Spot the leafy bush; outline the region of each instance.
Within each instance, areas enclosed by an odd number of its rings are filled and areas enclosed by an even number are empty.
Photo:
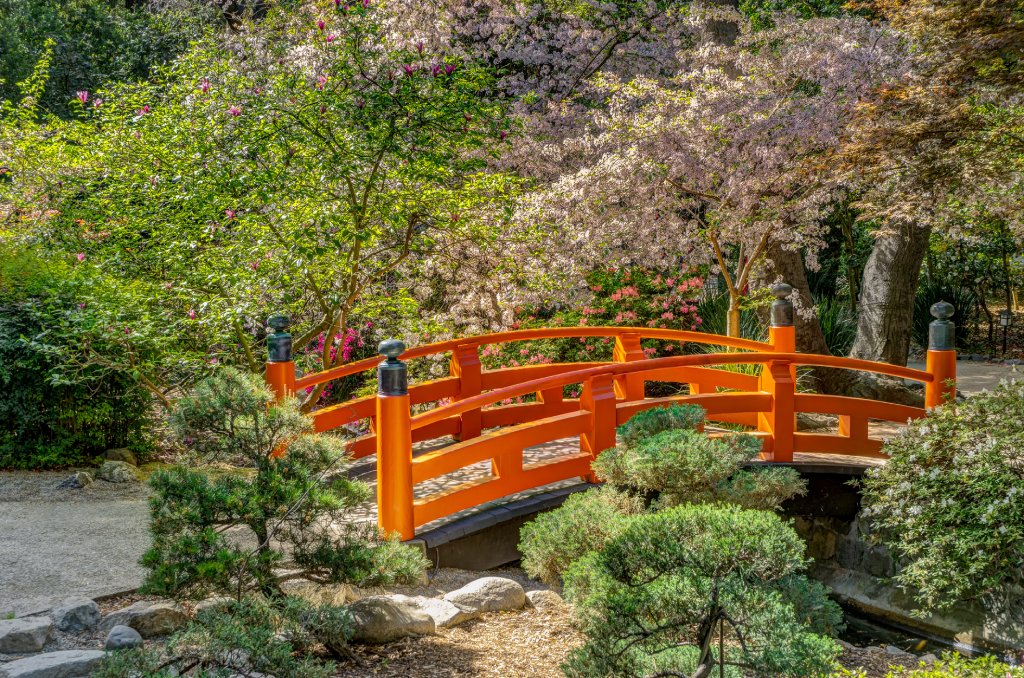
[[[593,467],[600,477],[615,485],[646,495],[657,494],[659,506],[672,506],[684,503],[728,502],[751,508],[775,509],[786,499],[805,492],[805,483],[795,469],[774,467],[741,468],[760,454],[761,442],[752,436],[734,435],[712,438],[693,429],[703,415],[703,409],[693,406],[673,406],[661,412],[638,413],[636,423],[629,422],[620,427],[624,444],[600,454]]]
[[[211,590],[235,593],[255,588],[271,596],[281,596],[277,568],[284,565],[287,551],[291,579],[298,576],[317,583],[350,582],[366,586],[416,580],[428,564],[418,551],[380,535],[375,525],[351,520],[348,511],[370,495],[366,484],[349,480],[345,472],[350,462],[340,438],[312,432],[312,421],[290,400],[278,403],[259,378],[227,367],[198,385],[193,394],[181,399],[171,417],[172,428],[200,463],[227,462],[248,467],[240,471],[208,475],[183,464],[154,474],[149,481],[156,494],[151,500],[151,531],[155,541],[141,561],[149,570],[144,587],[147,592],[178,597],[199,597]],[[247,528],[256,541],[247,545],[226,537],[225,532],[236,527]]]
[[[892,456],[886,465],[869,471],[863,480],[863,515],[881,530],[881,537],[904,563],[895,580],[912,591],[919,603],[927,609],[946,609],[958,601],[986,593],[1009,582],[1020,581],[1024,559],[1024,426],[1020,425],[1024,407],[1024,382],[1000,385],[996,390],[972,396],[962,403],[950,403],[930,412],[885,443],[884,451]]]
[[[572,495],[557,509],[542,514],[522,527],[519,549],[522,554],[522,567],[531,576],[552,585],[559,585],[562,574],[572,562],[591,552],[600,550],[626,527],[629,516],[642,512],[644,504],[638,499],[607,486]]]
[[[760,676],[812,676],[829,671],[841,649],[825,634],[841,627],[841,610],[828,599],[824,587],[804,578],[804,546],[795,532],[773,513],[724,506],[688,505],[634,518],[626,529],[602,550],[575,562],[566,574],[566,592],[588,641],[572,653],[563,669],[569,677],[676,675],[710,675],[708,668],[723,662]],[[718,655],[716,638],[724,634],[725,656]]]
[[[15,86],[29,75],[42,55],[45,41],[51,38],[55,43],[55,51],[47,72],[51,84],[39,103],[49,113],[66,116],[74,111],[68,104],[75,99],[77,91],[92,91],[108,83],[146,79],[154,68],[175,57],[217,20],[217,12],[212,4],[195,2],[129,3],[112,3],[105,0],[0,0],[0,99],[17,100],[21,94]]]
[[[957,653],[944,653],[941,659],[930,666],[923,664],[916,668],[895,667],[886,674],[886,678],[1024,678],[1024,669],[1009,666],[990,656],[985,656],[974,659],[968,659]],[[843,670],[832,674],[832,678],[867,678],[863,670],[854,672]]]
[[[529,574],[555,585],[571,563],[588,553],[598,551],[628,525],[632,517],[643,512],[645,503],[655,496],[651,509],[686,503],[707,503],[724,502],[752,508],[774,508],[787,498],[804,492],[805,484],[793,468],[741,469],[760,452],[760,442],[753,437],[740,435],[711,439],[693,429],[703,421],[704,409],[691,405],[676,405],[641,412],[617,429],[623,444],[601,454],[593,465],[594,471],[610,485],[572,496],[561,507],[543,514],[522,528],[519,548],[523,556],[523,567]]]
[[[841,356],[848,355],[856,336],[857,319],[846,301],[836,297],[830,297],[819,301],[816,305],[817,316],[829,351],[832,355]]]
[[[112,447],[128,447],[141,454],[150,448],[150,397],[129,374],[111,372],[98,365],[79,370],[69,359],[78,338],[67,331],[68,318],[79,313],[79,290],[64,267],[48,264],[29,252],[0,252],[0,422],[0,468],[44,468],[89,463],[99,452]]]
[[[173,636],[166,645],[150,645],[144,648],[110,653],[91,675],[98,678],[119,678],[144,675],[148,678],[167,678],[184,675],[272,675],[281,678],[327,678],[334,673],[331,663],[304,654],[309,647],[326,639],[329,647],[337,651],[351,635],[352,618],[347,609],[327,606],[315,607],[300,599],[289,597],[275,602],[259,598],[247,598],[226,604],[223,610],[204,611],[187,627]]]

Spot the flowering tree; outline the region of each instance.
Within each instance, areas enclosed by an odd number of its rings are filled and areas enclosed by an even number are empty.
[[[404,281],[431,258],[435,268],[458,265],[445,254],[463,240],[488,241],[497,222],[491,216],[515,185],[506,175],[486,171],[486,159],[507,135],[504,108],[487,97],[490,80],[484,69],[460,57],[430,52],[421,42],[395,42],[384,34],[379,8],[365,2],[323,10],[314,7],[271,13],[260,26],[228,42],[207,41],[176,62],[154,82],[80,95],[81,119],[52,133],[56,123],[20,136],[47,151],[39,157],[7,149],[14,171],[9,200],[46,194],[54,212],[29,216],[20,236],[72,257],[98,281],[95,294],[85,299],[80,318],[69,318],[81,335],[106,334],[118,337],[119,353],[85,354],[82,359],[133,372],[164,400],[205,363],[222,359],[262,369],[257,346],[267,310],[287,310],[299,322],[296,344],[302,348],[319,338],[320,367],[328,368],[345,358],[347,350],[337,350],[358,318],[408,314],[411,303]],[[75,163],[50,163],[69,148],[81,149]],[[28,211],[14,210],[11,223],[23,223]],[[321,395],[318,388],[308,395],[307,408]],[[167,360],[167,350],[176,348],[177,360]]]
[[[574,142],[587,160],[526,202],[522,214],[529,221],[545,218],[559,231],[574,261],[668,262],[682,254],[696,261],[711,261],[722,273],[731,298],[729,334],[737,335],[740,303],[753,271],[770,245],[814,251],[820,244],[820,218],[841,194],[844,186],[826,166],[841,140],[846,118],[873,86],[898,72],[902,63],[890,37],[859,19],[821,19],[805,21],[779,16],[771,29],[755,33],[739,15],[722,12],[744,28],[732,46],[707,42],[691,54],[694,64],[665,83],[643,76],[627,81],[608,76],[597,81],[609,98],[607,109],[593,116],[598,132]],[[696,239],[703,239],[709,247],[696,246]]]

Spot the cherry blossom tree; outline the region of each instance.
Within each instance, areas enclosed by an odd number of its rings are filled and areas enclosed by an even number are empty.
[[[731,296],[729,334],[738,334],[738,315],[744,291],[769,246],[812,252],[820,245],[820,219],[847,187],[828,165],[841,144],[849,115],[877,85],[898,77],[904,65],[898,41],[885,31],[856,18],[800,20],[780,15],[769,30],[752,31],[750,22],[735,12],[715,7],[705,18],[732,21],[742,29],[732,45],[707,40],[678,58],[683,65],[674,77],[661,81],[643,75],[627,80],[610,75],[599,77],[594,86],[607,95],[607,107],[592,115],[594,132],[554,144],[546,156],[575,167],[525,201],[519,219],[530,224],[542,220],[555,232],[569,258],[553,268],[566,277],[593,262],[612,260],[633,263],[669,262],[683,255],[696,262],[709,261],[721,271]]]

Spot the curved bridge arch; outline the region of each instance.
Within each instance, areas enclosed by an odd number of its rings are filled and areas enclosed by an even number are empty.
[[[791,462],[794,453],[805,452],[882,458],[881,440],[869,438],[869,418],[901,423],[925,415],[925,409],[859,398],[796,392],[796,366],[818,366],[863,371],[916,381],[925,384],[927,408],[940,404],[955,391],[955,351],[929,351],[927,369],[922,371],[884,363],[796,352],[793,326],[772,327],[768,343],[703,333],[629,327],[546,328],[481,335],[415,347],[402,353],[403,360],[450,355],[450,376],[414,384],[405,396],[377,395],[353,400],[312,412],[315,429],[322,432],[369,419],[370,433],[351,442],[350,450],[356,458],[377,454],[378,519],[382,529],[412,539],[418,526],[501,497],[578,476],[595,481],[589,465],[597,455],[615,445],[615,428],[641,410],[676,403],[695,403],[706,409],[708,420],[742,424],[763,440],[762,458],[770,462]],[[478,356],[481,346],[536,339],[610,336],[615,342],[612,362],[561,363],[483,370]],[[268,362],[267,381],[279,396],[376,368],[379,360],[367,359],[295,379],[293,362]],[[647,338],[726,347],[736,351],[648,359],[642,352],[640,341]],[[414,485],[490,460],[490,475],[426,496],[415,496]],[[532,463],[523,461],[524,448],[578,436],[579,451]],[[839,433],[796,432],[795,417],[798,412],[838,415]],[[647,399],[643,389],[646,381],[689,384],[689,395]],[[454,436],[456,443],[413,457],[413,443]],[[734,365],[760,365],[760,374],[742,373],[721,368]],[[577,383],[583,388],[579,399],[563,398],[563,388]],[[501,406],[502,401],[533,395],[535,402]],[[411,409],[441,402],[413,416]]]

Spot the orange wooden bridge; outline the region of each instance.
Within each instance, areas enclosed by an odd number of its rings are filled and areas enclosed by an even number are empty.
[[[796,392],[797,366],[841,368],[890,376],[924,383],[926,408],[938,406],[955,393],[956,364],[950,304],[936,304],[925,371],[884,363],[796,352],[791,303],[784,299],[788,286],[778,289],[767,343],[697,332],[629,327],[575,327],[512,331],[464,338],[407,349],[398,341],[382,342],[381,352],[387,360],[368,359],[297,378],[284,325],[271,337],[266,379],[279,398],[305,388],[378,368],[379,394],[327,407],[311,413],[317,432],[369,420],[371,433],[353,441],[349,448],[356,458],[376,454],[378,518],[381,529],[412,539],[418,526],[509,495],[575,477],[594,480],[590,463],[599,453],[616,445],[616,428],[642,409],[689,402],[705,408],[708,420],[742,425],[763,441],[762,458],[769,462],[793,462],[794,453],[809,452],[843,456],[882,457],[882,440],[869,437],[869,419],[902,423],[925,415],[925,409],[860,398]],[[478,353],[483,346],[528,340],[573,337],[608,337],[614,339],[613,361],[532,365],[492,370],[483,370]],[[492,471],[487,476],[424,496],[417,496],[413,486],[489,459]],[[732,351],[648,359],[640,348],[642,338],[725,347]],[[449,355],[450,376],[408,385],[404,360]],[[523,449],[577,436],[580,447],[555,458],[525,464]],[[796,431],[797,412],[838,415],[837,433]],[[662,398],[644,397],[646,381],[687,384],[689,394]],[[413,443],[450,437],[456,442],[414,457]],[[731,365],[761,365],[759,375],[723,369]],[[581,385],[580,398],[564,398],[564,386]],[[536,396],[532,402],[501,404],[525,396]]]

